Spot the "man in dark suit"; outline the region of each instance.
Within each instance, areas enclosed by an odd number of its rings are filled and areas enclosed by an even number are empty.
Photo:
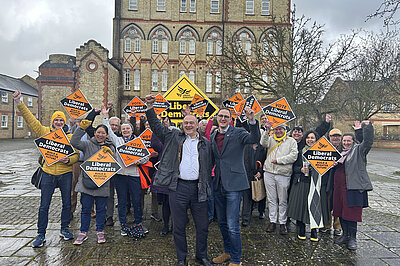
[[[249,123],[250,133],[243,128],[236,128],[230,125],[231,119],[231,114],[229,109],[225,108],[220,109],[217,115],[218,129],[211,137],[212,150],[215,162],[215,177],[213,181],[215,204],[220,229],[223,239],[225,252],[219,256],[213,259],[213,262],[219,264],[230,260],[230,266],[241,264],[241,240],[239,222],[239,212],[242,195],[242,191],[249,188],[249,185],[244,164],[244,148],[246,144],[255,144],[260,142],[260,132],[258,124],[254,117],[254,111],[246,106],[245,113]]]

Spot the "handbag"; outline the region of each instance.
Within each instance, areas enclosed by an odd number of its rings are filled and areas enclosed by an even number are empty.
[[[38,167],[34,173],[31,178],[31,182],[36,188],[40,189],[41,184],[42,176],[44,172],[41,167]]]
[[[255,180],[251,181],[252,199],[254,201],[260,201],[266,197],[266,192],[263,178],[261,177],[259,178],[255,178]],[[256,166],[255,168],[256,170],[262,167],[262,163],[260,161],[256,161]]]
[[[255,178],[255,180],[251,182],[252,196],[252,200],[257,201],[259,201],[265,198],[266,197],[266,193],[265,189],[264,182],[263,178]]]

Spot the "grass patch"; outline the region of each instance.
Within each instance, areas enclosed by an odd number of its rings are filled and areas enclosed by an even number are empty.
[[[400,176],[400,171],[396,171],[392,173],[394,174],[392,175]]]

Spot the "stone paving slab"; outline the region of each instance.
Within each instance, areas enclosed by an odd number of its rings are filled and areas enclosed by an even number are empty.
[[[89,232],[89,239],[80,246],[74,246],[72,241],[64,241],[59,236],[61,204],[61,198],[58,189],[53,198],[49,214],[49,224],[46,236],[47,241],[45,247],[34,249],[30,246],[36,235],[37,212],[40,200],[40,192],[30,184],[30,177],[36,167],[37,150],[24,142],[18,142],[24,148],[11,154],[7,147],[0,154],[0,166],[7,166],[4,170],[8,174],[0,174],[0,181],[4,183],[0,188],[0,265],[175,265],[176,258],[172,235],[168,234],[165,238],[158,236],[163,224],[150,219],[150,195],[145,196],[144,224],[151,231],[142,241],[134,241],[120,235],[120,228],[118,222],[112,227],[106,227],[105,232],[107,242],[101,245],[97,244],[95,232],[95,222],[93,218]],[[332,233],[320,234],[320,241],[316,243],[298,240],[296,236],[296,226],[292,223],[289,227],[289,234],[283,237],[277,232],[270,234],[264,232],[269,219],[259,220],[256,210],[248,227],[241,228],[243,248],[243,265],[399,265],[400,253],[400,177],[387,176],[392,169],[378,173],[370,173],[374,188],[369,194],[370,208],[364,209],[363,222],[359,224],[358,242],[359,248],[355,253],[333,243],[334,237]],[[213,222],[209,226],[208,254],[210,258],[217,256],[223,251],[222,239],[217,223]],[[195,244],[195,233],[193,221],[190,219],[187,229],[188,249],[188,265],[200,265],[194,260]],[[80,222],[79,216],[80,204],[71,223],[71,230],[76,236],[79,232]],[[385,162],[379,162],[372,150],[373,160],[368,160],[373,169],[384,168]],[[397,167],[391,162],[395,160],[400,161],[400,152],[396,156],[390,163],[392,167]],[[132,222],[133,218],[130,214],[127,222]],[[310,232],[308,228],[307,233],[308,239]],[[116,209],[114,219],[117,219]]]

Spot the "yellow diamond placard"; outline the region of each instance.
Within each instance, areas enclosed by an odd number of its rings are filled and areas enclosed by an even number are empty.
[[[326,172],[332,167],[334,163],[342,157],[340,153],[336,149],[328,140],[324,135],[312,146],[305,152],[303,154],[304,157],[319,174],[322,175]]]
[[[196,94],[197,94],[207,100],[208,104],[203,114],[203,118],[207,119],[211,116],[216,114],[219,110],[217,106],[184,74],[182,77],[178,79],[164,95],[164,97],[171,105],[169,109],[161,113],[161,116],[164,117],[168,116],[171,121],[177,123],[182,122],[183,118],[181,110],[186,108],[192,101]]]
[[[285,97],[282,98],[270,104],[263,108],[263,111],[266,116],[268,120],[273,122],[272,128],[274,128],[280,125],[292,120],[296,118],[296,117],[289,105]]]
[[[63,106],[70,116],[73,117],[77,118],[83,115],[91,110],[92,108],[90,104],[86,98],[80,90],[79,89],[74,92],[65,98],[60,101]]]

